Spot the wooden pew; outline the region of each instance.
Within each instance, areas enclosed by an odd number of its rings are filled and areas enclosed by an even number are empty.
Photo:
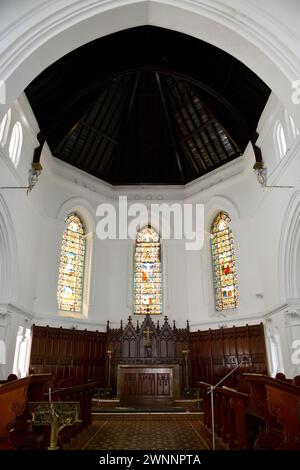
[[[209,429],[211,429],[211,399],[210,394],[208,394],[209,389],[210,391],[210,385],[204,382],[200,381],[197,382],[197,387],[199,388],[200,396],[203,400],[204,421],[204,425]]]
[[[52,380],[52,374],[41,374],[39,375],[31,375],[27,377],[2,384],[0,387],[0,449],[11,449],[15,447],[12,441],[14,430],[13,426],[15,425],[17,418],[19,423],[18,430],[22,435],[23,440],[25,441],[27,429],[26,405],[28,401],[39,401],[43,399],[45,388],[48,387]]]
[[[283,429],[274,416],[270,413],[267,394],[266,381],[269,377],[262,374],[250,374],[244,373],[243,378],[248,385],[250,396],[250,403],[247,412],[252,421],[256,419],[259,428],[257,431],[257,436],[254,443],[254,449],[275,449],[279,447],[280,443],[283,439]],[[270,379],[276,383],[280,383],[282,380]]]
[[[248,449],[246,422],[245,419],[245,409],[247,408],[249,401],[249,395],[227,387],[217,387],[214,391],[214,412],[215,432],[218,437],[227,445],[229,449]],[[200,389],[203,400],[204,412],[204,424],[208,429],[212,430],[211,413],[211,394],[208,393],[210,389],[210,385],[204,382],[197,382],[197,385]]]
[[[260,374],[250,374],[244,373],[239,384],[240,390],[233,389],[226,387],[217,387],[214,392],[214,421],[216,434],[229,448],[244,449],[248,448],[261,449],[275,449],[300,450],[300,386],[294,385],[292,380],[279,380]],[[204,424],[210,430],[212,429],[211,416],[211,403],[210,394],[206,393],[210,390],[210,385],[203,382],[196,383],[201,391],[204,408]],[[297,378],[294,382],[299,383]]]
[[[228,443],[229,449],[248,449],[247,430],[245,416],[245,411],[249,401],[249,395],[224,386],[215,388],[216,427],[217,429],[217,435],[222,438],[223,442]]]
[[[252,410],[258,411],[263,417],[265,422],[265,430],[261,431],[256,443],[256,448],[268,448],[292,450],[300,450],[300,411],[299,407],[300,399],[300,387],[292,384],[287,381],[277,380],[266,376],[254,374],[243,374],[251,389],[251,400]]]

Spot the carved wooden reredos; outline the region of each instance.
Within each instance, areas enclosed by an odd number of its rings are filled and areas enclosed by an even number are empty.
[[[174,320],[172,328],[169,324],[166,315],[162,326],[158,319],[155,324],[150,315],[146,315],[141,323],[139,320],[133,322],[130,316],[127,324],[124,328],[122,321],[119,329],[111,329],[108,321],[107,330],[107,347],[112,351],[111,368],[111,384],[114,391],[117,385],[118,365],[127,364],[160,365],[169,364],[167,365],[177,364],[182,366],[184,361],[183,351],[188,348],[189,340],[189,323],[185,329],[177,329]],[[182,367],[181,370],[180,382],[182,383],[183,379],[182,374]]]
[[[112,349],[112,359],[113,363],[124,364],[167,364],[177,363],[183,359],[182,351],[189,344],[189,325],[184,329],[177,329],[174,322],[172,327],[168,324],[168,319],[165,315],[164,322],[161,326],[158,319],[156,325],[148,314],[140,324],[138,319],[134,324],[131,317],[128,318],[128,324],[123,328],[122,321],[119,329],[111,329],[108,321],[107,332],[107,343]]]

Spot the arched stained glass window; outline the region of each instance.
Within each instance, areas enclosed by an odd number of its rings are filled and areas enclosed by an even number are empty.
[[[134,267],[134,314],[162,314],[162,286],[161,263],[161,248],[159,236],[155,230],[148,226],[139,231],[136,241]]]
[[[215,219],[212,226],[212,236],[211,240],[215,290],[215,296],[216,310],[220,311],[223,310],[237,307],[238,303],[238,292],[237,277],[235,261],[234,241],[232,232],[229,227],[230,217],[224,212],[220,212]]]
[[[81,312],[82,308],[83,287],[85,258],[85,234],[83,225],[79,217],[75,214],[70,214],[66,220],[67,226],[63,234],[63,237],[61,251],[57,297],[58,305],[59,310],[74,312]]]

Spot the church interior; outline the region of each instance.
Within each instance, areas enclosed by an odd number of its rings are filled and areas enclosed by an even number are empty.
[[[232,0],[82,1],[2,0],[0,12],[0,450],[142,450],[300,450],[300,5],[292,0]]]

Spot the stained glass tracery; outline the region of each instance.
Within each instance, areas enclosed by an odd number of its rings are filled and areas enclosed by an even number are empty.
[[[162,314],[162,290],[161,267],[161,249],[159,236],[155,230],[150,227],[145,227],[144,229],[140,230],[137,236],[135,249],[134,276],[134,312],[137,314]]]
[[[218,311],[237,307],[239,294],[238,289],[235,257],[234,240],[232,232],[229,226],[230,218],[225,212],[220,212],[217,217],[216,217],[212,226],[212,236],[211,240],[213,264],[214,276],[216,309]]]
[[[66,220],[67,226],[63,234],[63,237],[61,251],[57,297],[58,305],[59,310],[74,312],[81,312],[82,308],[83,285],[84,275],[85,253],[85,235],[83,225],[79,217],[75,214],[70,214]]]

